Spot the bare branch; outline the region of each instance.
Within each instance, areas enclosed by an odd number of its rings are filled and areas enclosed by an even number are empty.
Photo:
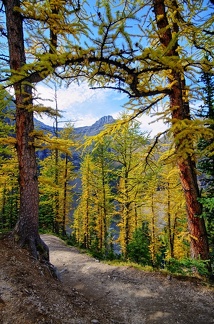
[[[160,133],[156,136],[154,141],[152,145],[147,153],[145,160],[146,164],[145,163],[145,168],[146,170],[146,166],[149,165],[149,161],[148,160],[151,154],[155,147],[158,143],[159,140],[162,135],[167,134],[168,130],[164,130],[166,131]]]

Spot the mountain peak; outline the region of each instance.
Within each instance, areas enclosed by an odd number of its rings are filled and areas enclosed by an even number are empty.
[[[110,115],[106,115],[108,116],[104,116],[102,117],[94,123],[91,127],[100,127],[106,125],[104,124],[109,124],[114,122],[115,121],[113,117]]]
[[[101,117],[99,120],[97,120],[93,125],[89,126],[86,126],[74,128],[75,133],[82,135],[93,136],[98,134],[103,128],[106,124],[110,124],[114,122],[116,120],[111,116],[109,115]]]

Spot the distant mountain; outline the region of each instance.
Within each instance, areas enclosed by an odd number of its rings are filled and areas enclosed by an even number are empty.
[[[93,136],[98,134],[104,127],[104,125],[113,123],[115,120],[112,116],[108,115],[102,117],[98,120],[92,125],[91,126],[75,127],[74,129],[74,133],[79,135],[82,136]],[[42,130],[46,133],[50,133],[54,134],[54,124],[53,122],[53,126],[49,126],[35,118],[34,119],[34,125],[36,129]],[[15,105],[13,101],[11,100],[8,104],[6,108],[4,109],[6,113],[9,110],[14,112],[15,114]],[[13,121],[12,121],[7,118],[5,118],[5,122],[8,123],[14,123],[14,118]],[[63,129],[64,128],[59,127],[58,129],[59,131]]]
[[[108,115],[102,117],[93,124],[91,126],[75,127],[74,128],[74,132],[80,140],[85,136],[93,136],[99,134],[103,129],[106,124],[110,124],[115,122],[115,120],[112,116]],[[53,126],[49,126],[35,118],[34,119],[34,123],[35,129],[44,131],[44,133],[50,133],[54,135],[55,135],[54,123],[53,122]],[[78,169],[80,165],[80,152],[76,151],[72,152],[72,159],[75,167]],[[50,153],[48,149],[43,149],[45,150],[37,150],[37,157],[42,160]],[[6,112],[9,110],[15,113],[15,105],[13,101],[11,101],[4,110]],[[15,118],[12,120],[7,117],[5,117],[5,122],[7,123],[14,124],[15,122]],[[57,131],[60,131],[64,129],[59,127]]]
[[[96,135],[101,132],[106,124],[111,124],[115,122],[115,120],[112,116],[108,115],[101,118],[92,125],[90,126],[86,126],[74,128],[74,132],[77,134],[86,135],[88,136],[92,136]]]
[[[84,138],[84,136],[93,136],[99,134],[103,129],[106,124],[110,124],[115,122],[115,120],[112,116],[108,115],[103,117],[96,121],[93,125],[89,126],[78,127],[74,128],[74,132],[80,140]],[[36,129],[41,130],[43,130],[46,134],[47,132],[53,134],[54,134],[54,127],[52,127],[41,122],[36,119],[34,119],[34,124]],[[81,152],[77,150],[78,151],[74,150],[72,153],[72,157],[71,159],[74,166],[76,170],[79,170],[80,166],[80,156]],[[50,153],[49,150],[43,149],[45,150],[41,150],[37,151],[37,157],[42,160]],[[59,128],[58,131],[62,130],[64,128]]]
[[[74,133],[81,136],[92,136],[96,135],[101,131],[102,131],[104,127],[106,124],[110,124],[115,122],[115,120],[112,116],[108,115],[109,116],[104,116],[102,117],[93,124],[91,126],[75,127],[74,129]],[[44,122],[38,121],[35,117],[34,122],[35,128],[38,129],[42,130],[45,132],[54,133],[54,127],[52,127],[43,123]],[[64,128],[58,128],[59,131],[63,129]]]
[[[42,130],[46,133],[54,133],[54,127],[52,126],[47,125],[40,121],[35,118],[34,119],[34,127],[37,129]],[[62,128],[59,129],[62,130]]]

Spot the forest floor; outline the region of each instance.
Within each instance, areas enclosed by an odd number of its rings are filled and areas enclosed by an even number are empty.
[[[214,323],[214,288],[208,286],[197,279],[193,280],[181,279],[159,273],[146,272],[130,267],[108,265],[82,253],[76,248],[67,246],[62,240],[51,235],[42,235],[43,238],[50,248],[51,263],[57,267],[61,281],[55,279],[51,276],[47,267],[32,259],[27,252],[13,247],[8,240],[0,240],[0,324],[21,324],[50,323],[59,324],[63,323],[88,324],[95,323],[106,324],[110,323],[119,324],[153,324],[157,323],[164,324],[176,323],[185,324],[209,324]]]

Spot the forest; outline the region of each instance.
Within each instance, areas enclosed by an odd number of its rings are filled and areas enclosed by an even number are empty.
[[[34,258],[49,260],[48,248],[40,236],[41,233],[53,233],[62,237],[70,243],[90,251],[98,259],[130,261],[156,269],[165,268],[172,272],[190,273],[194,272],[212,277],[214,269],[214,202],[213,197],[214,157],[213,152],[214,124],[213,19],[214,1],[168,0],[93,1],[43,0],[39,1],[1,0],[0,29],[1,36],[0,47],[0,78],[0,233],[10,232],[18,246],[29,249]],[[127,102],[119,119],[108,125],[97,135],[79,139],[75,134],[73,125],[69,123],[61,130],[58,124],[59,110],[51,108],[38,102],[36,86],[42,82],[55,85],[55,90],[86,81],[92,89],[108,88],[127,94]],[[167,130],[153,138],[147,133],[142,131],[136,118],[144,114],[154,115],[167,124]],[[56,125],[52,133],[44,132],[34,126],[34,113],[51,115]],[[73,162],[73,154],[78,154],[80,162],[78,169]]]

